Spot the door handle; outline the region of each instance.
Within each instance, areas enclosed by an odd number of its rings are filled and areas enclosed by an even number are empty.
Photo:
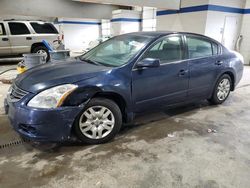
[[[9,41],[9,39],[7,38],[2,38],[2,41]]]
[[[179,76],[184,76],[187,72],[188,74],[188,70],[183,70],[183,69],[179,71]]]
[[[32,37],[26,37],[26,40],[32,40]]]
[[[222,65],[223,63],[223,61],[222,60],[218,60],[218,62],[217,60],[215,64],[218,65]]]

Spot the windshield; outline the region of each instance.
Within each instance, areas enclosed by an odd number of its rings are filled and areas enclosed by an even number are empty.
[[[116,66],[114,67],[120,66],[127,63],[132,58],[151,40],[151,37],[147,36],[129,35],[123,35],[115,37],[107,41],[102,43],[79,58],[84,61],[93,62],[97,64],[101,64],[107,66]]]

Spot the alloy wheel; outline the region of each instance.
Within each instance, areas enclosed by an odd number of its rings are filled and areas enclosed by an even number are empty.
[[[222,101],[226,99],[230,91],[230,85],[231,87],[230,82],[230,80],[226,78],[222,79],[218,85],[217,90],[217,96],[220,101]]]

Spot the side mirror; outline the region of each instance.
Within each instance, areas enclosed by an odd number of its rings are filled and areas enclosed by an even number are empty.
[[[160,60],[158,59],[148,58],[143,59],[142,61],[138,62],[136,66],[137,68],[141,68],[148,67],[148,68],[159,67],[160,65]]]

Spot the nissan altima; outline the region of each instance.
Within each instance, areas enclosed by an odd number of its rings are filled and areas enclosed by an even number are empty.
[[[183,103],[189,101],[209,100],[213,104],[221,104],[228,98],[230,91],[234,91],[242,76],[243,70],[243,59],[241,55],[226,48],[221,44],[214,40],[205,36],[191,33],[177,32],[137,32],[114,37],[97,46],[82,56],[61,61],[48,63],[29,70],[16,78],[8,93],[5,102],[5,110],[14,129],[23,137],[36,141],[62,142],[71,139],[73,135],[85,143],[94,144],[104,143],[112,139],[119,131],[123,123],[131,122],[137,113],[142,112],[148,109],[165,107],[170,105]]]

